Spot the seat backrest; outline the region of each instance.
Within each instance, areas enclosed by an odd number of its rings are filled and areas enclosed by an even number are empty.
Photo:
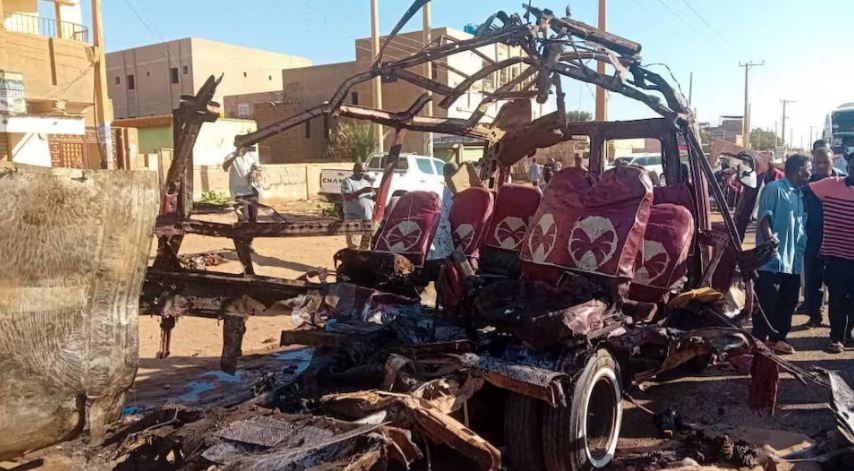
[[[643,239],[653,200],[651,181],[645,170],[638,167],[615,167],[603,173],[595,185],[585,187],[584,183],[576,180],[553,190],[551,184],[526,235],[526,243],[523,247],[522,258],[525,263],[527,276],[529,266],[551,266],[561,271],[568,270],[591,273],[618,279],[629,279],[634,275],[635,263],[642,249]],[[530,275],[541,276],[541,271],[534,269]]]
[[[419,267],[423,266],[428,251],[434,237],[441,214],[441,200],[437,194],[426,191],[410,191],[403,194],[391,210],[379,234],[374,240],[373,251],[399,254],[406,257],[415,265]]]
[[[497,194],[493,216],[486,232],[484,245],[490,247],[518,252],[527,230],[530,219],[536,212],[542,199],[542,192],[536,187],[531,185],[509,184],[500,187]]]
[[[477,257],[485,234],[491,220],[494,208],[494,197],[490,191],[481,187],[470,187],[456,194],[449,213],[449,221],[451,228],[454,248],[463,252],[466,256]]]
[[[652,206],[643,241],[642,255],[638,257],[635,274],[630,287],[628,298],[637,301],[655,303],[663,300],[664,296],[687,274],[687,262],[695,227],[694,220],[690,211],[682,205],[663,203]]]

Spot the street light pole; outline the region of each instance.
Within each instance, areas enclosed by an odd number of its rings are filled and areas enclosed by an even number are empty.
[[[739,67],[744,67],[745,71],[744,86],[744,113],[742,121],[742,134],[744,147],[748,149],[750,148],[749,135],[750,131],[749,112],[749,72],[752,67],[761,66],[765,64],[764,60],[758,63],[751,62],[743,63],[739,63]]]
[[[95,113],[98,126],[97,131],[98,146],[101,160],[101,169],[114,169],[116,164],[113,154],[112,135],[111,131],[112,111],[107,92],[107,80],[102,17],[101,0],[92,0],[93,46],[95,58],[94,91]]]
[[[375,59],[379,53],[380,47],[379,25],[378,14],[378,0],[371,0],[371,31],[372,59]],[[377,76],[372,80],[373,90],[373,106],[377,109],[382,109],[382,86],[381,77]],[[376,151],[382,153],[384,149],[382,126],[378,123],[374,125],[374,132],[376,143]]]

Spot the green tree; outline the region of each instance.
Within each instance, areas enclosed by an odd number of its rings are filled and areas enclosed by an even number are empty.
[[[760,128],[755,128],[750,132],[750,136],[749,138],[752,150],[763,150],[772,149],[781,144],[782,142],[775,134],[773,131],[767,131]]]
[[[580,122],[591,121],[593,120],[593,116],[590,112],[582,110],[574,110],[566,112],[567,121],[572,122]]]
[[[356,122],[342,122],[333,133],[326,151],[326,158],[332,160],[351,161],[355,162],[359,161],[363,162],[367,161],[369,157],[376,147],[377,142],[375,136],[372,126],[368,124]]]

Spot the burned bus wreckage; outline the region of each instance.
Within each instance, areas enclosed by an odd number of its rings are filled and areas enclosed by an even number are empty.
[[[311,363],[302,373],[285,381],[272,371],[252,399],[217,413],[165,408],[116,433],[108,442],[126,454],[125,466],[143,467],[250,469],[382,469],[388,462],[405,468],[420,460],[429,460],[432,443],[482,469],[574,470],[606,467],[614,458],[622,419],[622,400],[633,384],[682,366],[752,354],[751,385],[745,397],[756,410],[775,410],[779,370],[834,392],[840,430],[852,436],[852,391],[833,374],[807,371],[774,355],[742,326],[747,320],[764,318],[751,290],[756,269],[771,257],[773,245],[743,251],[741,243],[747,223],[721,204],[719,222],[713,222],[709,199],[726,200],[700,145],[692,112],[681,93],[641,64],[639,44],[528,4],[522,16],[497,12],[469,40],[438,40],[401,60],[384,61],[383,47],[369,70],[346,79],[327,102],[235,140],[235,147],[243,149],[320,115],[368,121],[390,127],[395,134],[378,194],[374,221],[346,221],[275,214],[276,222],[217,223],[192,219],[192,148],[202,124],[216,119],[218,105],[211,100],[218,81],[212,76],[195,97],[185,97],[174,116],[177,150],[162,191],[156,230],[159,251],[143,283],[142,308],[161,315],[161,357],[169,356],[170,334],[179,315],[202,315],[223,319],[222,369],[233,374],[239,364],[246,317],[287,311],[300,327],[281,332],[280,344],[312,347]],[[442,210],[438,195],[415,190],[403,194],[391,208],[384,207],[392,173],[407,130],[473,137],[486,142],[481,181],[456,195],[450,218],[456,252],[441,266],[436,307],[421,304],[422,269]],[[256,276],[249,244],[253,238],[342,234],[375,230],[370,251],[343,250],[337,253],[334,280],[322,269],[294,281]],[[661,117],[621,122],[568,122],[561,79],[567,76],[643,102]],[[589,168],[565,168],[556,174],[543,194],[535,186],[504,183],[509,166],[537,151],[583,135],[590,141]],[[419,66],[496,43],[521,47],[525,56],[496,61],[481,57],[487,65],[452,88],[413,72]],[[238,275],[186,268],[177,253],[187,233],[231,238],[246,273]],[[654,187],[644,169],[628,166],[605,169],[606,140],[649,137],[661,142],[665,186]],[[390,111],[343,103],[353,85],[379,77],[392,78],[425,90],[408,109]],[[514,80],[488,94],[469,119],[422,116],[422,110],[433,97],[446,109],[483,77],[521,63],[524,69]],[[556,100],[558,110],[531,121],[531,101]],[[416,0],[388,36],[389,42],[428,0]],[[726,295],[736,279],[746,287],[743,305],[737,309]],[[492,122],[482,123],[490,104],[503,104]],[[607,76],[588,66],[603,61],[615,71]],[[752,159],[742,154],[745,179],[752,173]]]

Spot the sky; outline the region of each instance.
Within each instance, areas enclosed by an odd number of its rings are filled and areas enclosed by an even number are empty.
[[[751,126],[771,129],[781,125],[781,99],[796,100],[788,106],[787,128],[793,131],[792,145],[808,144],[811,126],[818,135],[828,112],[843,103],[854,102],[854,64],[843,59],[851,54],[842,47],[853,44],[848,32],[854,11],[853,0],[608,0],[608,31],[641,43],[644,64],[667,64],[684,93],[688,95],[689,77],[693,72],[692,102],[700,120],[718,124],[719,116],[743,114],[744,72],[738,62],[765,62],[750,71]],[[370,35],[370,1],[362,0],[106,0],[103,6],[106,49],[113,51],[161,41],[193,36],[307,57],[317,64],[348,61],[355,59],[354,39]],[[495,11],[520,12],[522,0],[432,0],[432,25],[461,29],[468,23],[480,24]],[[611,94],[608,119],[633,119],[654,116],[644,105]],[[594,110],[593,87],[569,80],[565,85],[568,109]],[[380,33],[388,33],[409,5],[410,0],[380,0]],[[597,0],[570,1],[573,18],[593,24],[597,21]],[[535,0],[533,5],[563,13],[567,1]],[[420,29],[421,19],[418,14],[403,31]],[[653,70],[669,76],[664,66],[652,66]]]

